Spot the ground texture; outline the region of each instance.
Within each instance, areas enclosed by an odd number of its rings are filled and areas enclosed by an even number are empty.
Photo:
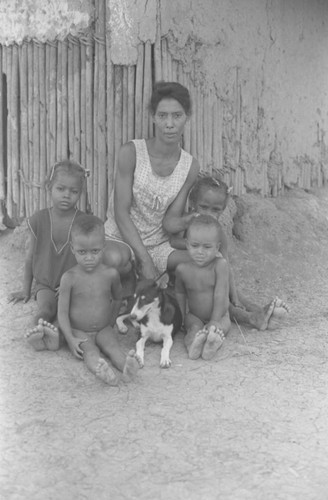
[[[22,336],[35,305],[31,302],[14,306],[6,301],[8,293],[19,287],[23,268],[22,242],[24,229],[0,232],[0,303],[1,363],[0,498],[7,500],[165,500],[328,500],[328,397],[327,342],[328,316],[328,189],[313,192],[292,191],[277,200],[263,199],[250,195],[231,201],[224,220],[231,244],[231,258],[237,281],[244,293],[263,305],[277,295],[292,307],[288,318],[279,330],[261,332],[242,326],[234,325],[223,347],[212,361],[192,361],[187,358],[180,334],[171,351],[172,368],[165,370],[159,368],[159,345],[150,345],[146,348],[145,365],[133,383],[113,388],[98,381],[64,348],[58,352],[34,352]],[[135,345],[136,336],[132,332],[120,338],[126,351]]]

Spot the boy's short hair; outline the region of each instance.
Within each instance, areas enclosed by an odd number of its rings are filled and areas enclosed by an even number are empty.
[[[191,228],[204,227],[209,227],[211,226],[216,228],[217,229],[218,237],[218,241],[221,242],[223,237],[223,230],[219,222],[210,215],[206,214],[200,214],[200,215],[193,217],[190,221],[187,228],[186,233],[186,238],[188,238],[189,232]]]
[[[88,235],[97,230],[100,231],[105,236],[104,224],[102,220],[98,217],[94,215],[88,214],[84,214],[77,217],[72,227],[71,234],[71,239],[76,235]]]

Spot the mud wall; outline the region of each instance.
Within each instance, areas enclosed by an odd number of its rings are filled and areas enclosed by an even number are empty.
[[[196,77],[202,81],[213,82],[228,106],[233,103],[236,83],[236,67],[240,70],[238,76],[241,87],[241,130],[240,134],[241,162],[245,167],[245,182],[248,190],[256,190],[265,169],[273,186],[276,175],[283,175],[283,186],[298,185],[301,175],[310,177],[305,184],[310,183],[313,167],[319,165],[324,176],[328,173],[327,153],[328,101],[328,3],[324,0],[250,0],[246,2],[239,0],[183,0],[176,2],[165,0],[161,2],[161,20],[162,34],[168,34],[171,50],[188,64],[196,60]]]

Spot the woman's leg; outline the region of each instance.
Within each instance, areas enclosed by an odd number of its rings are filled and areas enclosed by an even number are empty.
[[[118,241],[112,240],[106,240],[104,255],[103,260],[106,265],[110,267],[114,267],[118,270],[121,275],[126,275],[131,271],[132,267],[132,257],[130,248],[125,244]]]
[[[174,272],[176,268],[179,263],[188,262],[191,260],[187,251],[185,250],[174,250],[169,254],[167,262],[167,268],[168,272]]]
[[[115,267],[119,271],[123,290],[123,298],[129,297],[133,295],[135,291],[136,281],[136,276],[135,267],[130,248],[126,244],[111,240],[106,240],[105,250],[103,260],[106,265],[110,267]],[[117,313],[119,310],[121,304],[117,304]]]

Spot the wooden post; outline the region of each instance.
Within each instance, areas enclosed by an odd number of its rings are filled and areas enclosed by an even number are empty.
[[[127,140],[132,140],[135,136],[135,117],[134,113],[135,107],[135,66],[128,66],[128,133]]]
[[[135,98],[135,138],[138,139],[142,138],[142,128],[143,118],[142,114],[143,106],[143,84],[144,86],[143,78],[144,70],[143,72],[144,62],[144,48],[142,43],[139,43],[138,48],[138,54],[136,70],[136,75]]]
[[[3,214],[2,210],[5,199],[5,170],[4,157],[3,128],[4,125],[3,120],[3,114],[1,109],[0,116],[0,218],[1,216],[0,223],[0,229],[5,229],[2,226],[3,218]],[[4,94],[3,83],[3,49],[0,45],[0,102],[5,104],[4,98],[5,98]]]
[[[114,67],[114,115],[115,130],[114,137],[114,156],[114,170],[115,172],[117,167],[118,153],[120,148],[122,144],[122,108],[123,110],[122,95],[123,86],[122,77],[123,77],[122,66],[116,65]]]
[[[46,195],[45,184],[47,172],[47,147],[46,128],[47,120],[46,97],[46,69],[45,46],[44,44],[38,44],[39,68],[39,96],[40,100],[39,111],[39,121],[40,125],[39,130],[40,137],[39,141],[40,145],[40,180],[39,178],[40,186],[40,208],[44,208],[47,206],[46,201]]]

